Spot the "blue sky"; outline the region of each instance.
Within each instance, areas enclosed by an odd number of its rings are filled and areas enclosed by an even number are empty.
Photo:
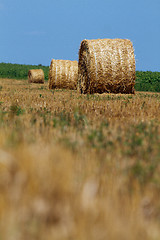
[[[60,59],[78,60],[78,53],[81,41],[84,39],[111,38],[125,38],[130,39],[133,43],[135,51],[136,65],[136,70],[141,70],[160,71],[160,0],[0,0],[0,62],[27,64],[35,64],[50,65],[51,58]]]

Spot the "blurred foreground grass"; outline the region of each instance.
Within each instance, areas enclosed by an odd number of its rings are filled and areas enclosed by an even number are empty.
[[[114,240],[143,239],[158,240],[160,235],[160,123],[160,94],[138,92],[134,95],[109,94],[79,95],[76,91],[56,90],[48,90],[47,82],[43,85],[36,84],[30,85],[25,81],[0,79],[0,90],[0,239],[25,239],[53,239],[84,240],[93,239],[97,240],[109,239]]]

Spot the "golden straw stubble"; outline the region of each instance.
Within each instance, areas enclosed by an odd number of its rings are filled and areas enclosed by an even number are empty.
[[[63,60],[58,60],[52,59],[50,66],[49,75],[49,89],[55,89],[53,88],[64,89],[69,89],[73,90],[77,89],[78,75],[78,63],[77,61]]]
[[[28,82],[31,83],[44,83],[44,73],[42,69],[31,69],[33,70],[29,70],[28,73]]]
[[[134,51],[133,46],[131,41],[127,39],[98,39],[96,40],[83,40],[81,43],[79,52],[78,75],[78,90],[82,93],[102,93],[106,92],[111,93],[135,93],[134,87],[135,83],[135,62]]]

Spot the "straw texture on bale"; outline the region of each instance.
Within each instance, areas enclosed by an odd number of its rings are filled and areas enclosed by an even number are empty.
[[[31,83],[44,83],[44,73],[42,69],[31,69],[33,70],[29,70],[28,73],[28,82]]]
[[[55,89],[53,88],[64,89],[69,89],[73,90],[77,89],[78,75],[78,63],[77,61],[63,60],[58,60],[52,59],[50,66],[49,75],[49,89]]]
[[[78,75],[78,90],[82,93],[102,93],[106,92],[111,93],[134,93],[135,77],[135,60],[133,46],[130,40],[126,39],[99,39],[95,40],[82,40],[79,52]]]

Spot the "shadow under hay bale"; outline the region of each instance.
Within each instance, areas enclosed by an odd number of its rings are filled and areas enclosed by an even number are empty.
[[[77,61],[61,60],[56,60],[52,59],[50,66],[49,75],[49,89],[55,89],[53,88],[64,89],[69,89],[73,90],[77,89],[78,73],[78,63]]]
[[[126,39],[99,39],[95,40],[82,40],[79,52],[78,75],[78,90],[82,93],[102,93],[106,92],[111,93],[135,93],[134,87],[135,83],[135,60],[133,46],[130,40]]]
[[[43,85],[44,81],[44,73],[42,69],[31,69],[33,70],[29,70],[28,73],[28,82],[31,83],[42,83]]]

